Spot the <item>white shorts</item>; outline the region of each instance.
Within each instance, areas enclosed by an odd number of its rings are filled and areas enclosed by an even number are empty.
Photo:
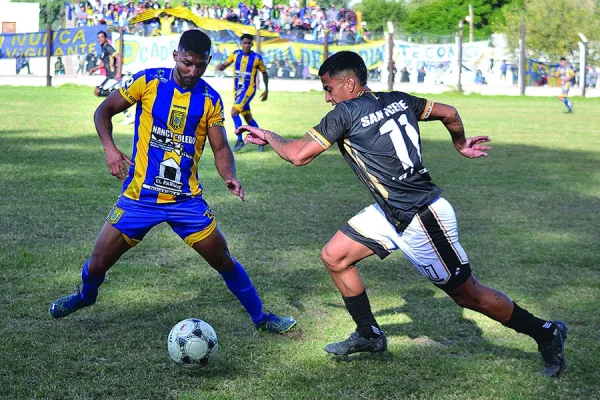
[[[120,88],[121,85],[121,81],[111,78],[106,78],[101,84],[97,86],[99,89],[109,91],[111,92]]]
[[[416,267],[418,271],[436,285],[445,290],[455,289],[467,280],[471,274],[468,258],[458,240],[458,231],[457,220],[453,209],[448,201],[440,197],[417,213],[404,231],[399,233],[387,219],[378,204],[370,205],[356,215],[342,228],[342,232],[352,239],[366,246],[372,250],[382,259],[396,250],[401,250],[407,259]]]

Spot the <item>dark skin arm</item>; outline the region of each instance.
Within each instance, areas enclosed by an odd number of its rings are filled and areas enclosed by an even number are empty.
[[[265,90],[262,94],[261,97],[261,101],[266,101],[268,97],[268,75],[266,71],[264,72],[262,72],[263,82],[264,82]]]
[[[103,147],[108,168],[111,174],[123,181],[127,176],[128,166],[133,166],[133,163],[128,156],[121,152],[116,146],[113,140],[112,133],[113,130],[112,117],[122,112],[132,105],[116,90],[108,96],[100,105],[94,113],[94,121],[97,132]]]
[[[435,103],[429,116],[427,121],[438,120],[442,122],[450,134],[455,148],[462,155],[468,158],[474,158],[485,157],[488,155],[486,151],[490,150],[491,146],[483,146],[479,144],[490,142],[489,136],[479,136],[467,138],[465,136],[463,123],[457,110],[452,106],[440,103]]]
[[[234,157],[226,137],[226,132],[223,126],[214,126],[209,128],[207,133],[210,145],[214,154],[215,160],[215,164],[217,171],[224,181],[231,193],[239,197],[244,202],[244,190],[240,182],[236,177],[236,169]]]

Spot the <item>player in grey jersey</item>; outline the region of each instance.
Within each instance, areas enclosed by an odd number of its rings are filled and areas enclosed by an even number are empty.
[[[544,375],[552,377],[559,377],[565,370],[564,350],[567,328],[562,321],[548,321],[536,317],[516,304],[505,294],[481,284],[472,274],[467,255],[459,243],[456,216],[450,203],[441,197],[441,189],[432,183],[428,172],[422,163],[419,121],[441,121],[449,132],[456,151],[468,158],[486,157],[489,149],[487,136],[465,137],[461,118],[454,107],[398,92],[382,93],[371,92],[366,85],[367,69],[360,56],[352,52],[339,52],[327,59],[319,70],[326,101],[336,107],[301,139],[289,141],[271,131],[245,126],[238,130],[248,132],[245,140],[260,145],[269,144],[279,156],[297,166],[304,166],[336,142],[342,154],[357,176],[376,201],[356,215],[334,235],[321,251],[321,257],[357,327],[347,340],[327,345],[325,351],[344,356],[357,352],[384,352],[387,347],[387,341],[372,312],[362,279],[356,267],[357,262],[374,254],[382,258],[399,249],[418,271],[446,293],[460,306],[477,311],[518,332],[529,335],[536,341],[545,364]]]

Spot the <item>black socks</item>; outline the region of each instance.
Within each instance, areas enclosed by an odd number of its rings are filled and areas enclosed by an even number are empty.
[[[375,338],[381,335],[380,327],[379,327],[371,310],[369,301],[365,290],[360,295],[351,297],[342,297],[349,313],[357,325],[357,331],[361,337],[369,339]]]
[[[543,320],[536,317],[527,311],[523,309],[514,302],[514,309],[512,314],[508,321],[504,325],[516,331],[531,336],[537,343],[553,340],[556,327],[552,322]]]

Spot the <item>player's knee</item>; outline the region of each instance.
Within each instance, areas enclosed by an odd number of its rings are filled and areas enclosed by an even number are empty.
[[[240,114],[239,110],[238,110],[234,108],[233,108],[231,112],[231,116],[234,117],[236,117],[240,115]]]
[[[321,251],[321,259],[323,263],[327,269],[329,273],[337,273],[341,272],[345,270],[349,267],[349,263],[345,262],[343,258],[330,251],[327,245]]]

